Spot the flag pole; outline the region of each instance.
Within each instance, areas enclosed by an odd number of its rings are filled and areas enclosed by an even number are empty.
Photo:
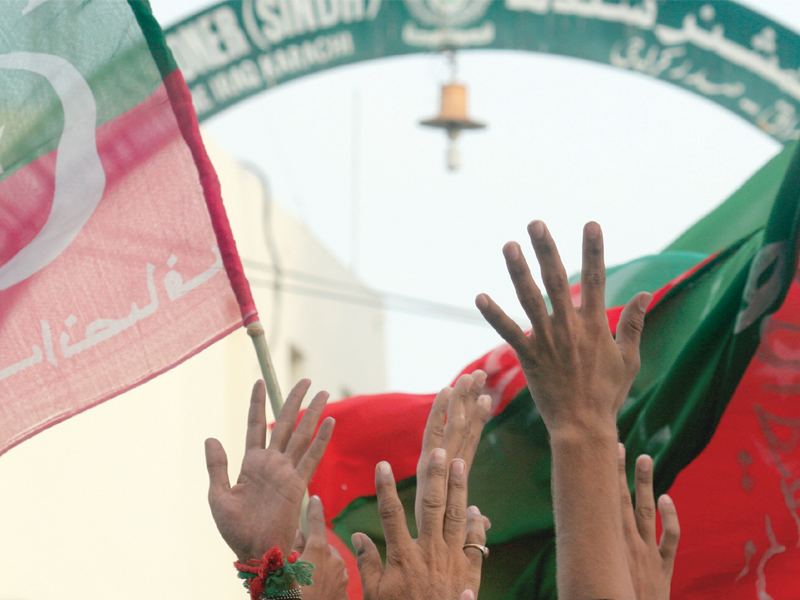
[[[259,320],[255,321],[246,327],[247,334],[251,337],[257,356],[262,375],[266,385],[267,394],[269,398],[274,417],[277,418],[283,406],[283,398],[279,386],[277,378],[266,341],[265,332]],[[300,530],[307,535],[307,513],[309,501],[309,494],[306,488],[301,506],[300,523]]]
[[[283,406],[283,399],[269,351],[266,341],[264,329],[259,321],[255,321],[247,326],[247,333],[251,338],[254,345],[262,375],[266,385],[267,392],[274,417],[277,418]]]

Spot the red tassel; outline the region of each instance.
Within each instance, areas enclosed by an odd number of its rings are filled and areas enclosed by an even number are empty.
[[[251,600],[260,600],[261,596],[264,591],[264,581],[261,577],[257,577],[250,580],[250,594]]]

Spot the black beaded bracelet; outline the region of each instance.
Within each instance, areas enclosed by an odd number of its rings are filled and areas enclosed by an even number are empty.
[[[268,600],[280,600],[301,599],[302,597],[301,590],[300,586],[286,591],[274,596],[267,596]]]

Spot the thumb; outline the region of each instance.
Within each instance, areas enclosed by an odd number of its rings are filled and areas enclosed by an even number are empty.
[[[297,552],[302,555],[304,553],[306,544],[306,539],[302,531],[299,528],[296,532],[294,541],[292,545],[292,550]]]
[[[621,313],[616,332],[616,342],[627,368],[634,373],[638,373],[640,364],[639,351],[639,345],[644,324],[645,312],[653,298],[652,293],[642,292],[632,298],[626,305]]]
[[[380,582],[383,576],[383,567],[379,553],[375,544],[371,541],[369,537],[362,533],[356,533],[352,535],[351,540],[356,550],[357,562],[362,584],[363,596],[364,600],[371,600],[377,598]]]

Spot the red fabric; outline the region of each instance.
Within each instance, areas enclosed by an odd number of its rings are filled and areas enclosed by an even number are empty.
[[[194,158],[179,131],[165,86],[159,86],[148,99],[96,130],[98,154],[107,180],[99,204],[69,246],[51,262],[23,281],[0,291],[0,440],[0,453],[46,428],[164,372],[241,325],[239,306],[214,250],[217,245]],[[11,219],[5,208],[18,204],[21,197],[36,215],[49,215],[53,201],[53,175],[57,158],[55,150],[9,176],[0,186],[0,213]],[[43,220],[35,216],[32,227]]]
[[[800,597],[800,287],[794,282],[783,306],[771,319],[758,350],[728,406],[708,446],[677,478],[669,492],[676,504],[681,525],[681,539],[675,566],[672,597],[676,600],[741,600],[793,600]]]
[[[192,102],[191,94],[180,71],[176,70],[164,79],[165,85],[181,132],[190,149],[200,176],[200,181],[204,191],[207,206],[227,275],[239,304],[244,325],[249,325],[259,319],[248,281],[245,275],[223,204],[220,185],[216,173],[203,145],[198,123]]]
[[[344,560],[349,579],[347,589],[347,596],[352,599],[359,600],[362,598],[362,588],[356,558],[347,545],[331,530],[327,528],[326,533],[328,543],[336,549]]]
[[[397,481],[415,475],[424,428],[435,395],[418,395],[390,393],[372,396],[358,396],[328,405],[324,415],[336,418],[335,434],[329,443],[324,456],[309,485],[309,493],[318,495],[322,499],[327,523],[330,528],[332,519],[357,497],[375,495],[374,472],[377,463],[384,460],[390,462]]]
[[[678,508],[682,534],[673,581],[673,600],[705,600],[792,600],[800,598],[800,287],[794,283],[781,310],[774,315],[764,333],[763,341],[729,404],[709,445],[678,477],[669,492]],[[337,417],[337,428],[309,490],[322,498],[328,523],[357,497],[374,495],[374,467],[379,460],[390,461],[397,481],[414,475],[424,426],[434,395],[385,394],[373,397],[356,397],[331,405],[325,413]],[[513,352],[505,343],[468,366],[463,372],[481,368],[488,372],[487,390],[493,397],[493,414],[501,412],[525,384]],[[687,277],[685,273],[654,294],[653,308],[677,282]],[[622,306],[607,310],[612,331],[616,329]],[[354,560],[348,550],[348,570],[351,582],[358,576]],[[349,598],[360,598],[360,590],[349,594]]]

